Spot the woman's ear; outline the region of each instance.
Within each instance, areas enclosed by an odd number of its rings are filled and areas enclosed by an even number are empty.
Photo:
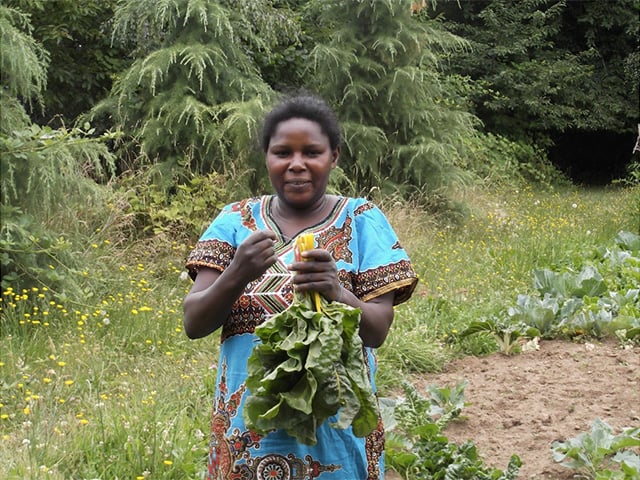
[[[340,148],[339,146],[335,148],[332,153],[332,168],[335,168],[337,165],[340,154]]]

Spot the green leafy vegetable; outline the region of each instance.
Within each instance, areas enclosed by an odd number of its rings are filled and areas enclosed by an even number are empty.
[[[284,311],[274,316],[256,328],[255,333],[262,342],[255,346],[248,360],[247,386],[250,391],[243,412],[244,420],[247,426],[258,433],[265,434],[273,430],[282,429],[302,443],[312,445],[317,444],[316,429],[333,415],[339,415],[331,427],[342,429],[352,426],[355,436],[363,437],[372,432],[378,424],[379,412],[377,401],[373,393],[364,361],[363,345],[358,333],[361,310],[339,303],[329,303],[322,297],[320,311],[316,311],[312,296],[297,295],[292,305]]]
[[[614,434],[614,429],[600,418],[596,418],[592,424],[590,432],[584,432],[564,442],[557,441],[552,443],[552,453],[555,461],[566,467],[575,469],[585,479],[611,479],[630,480],[640,478],[640,456],[633,451],[640,446],[640,428],[636,427],[626,428],[619,434]]]
[[[516,480],[522,463],[518,455],[512,455],[505,471],[484,464],[476,446],[473,442],[468,441],[460,445],[449,441],[442,430],[448,422],[459,417],[460,410],[465,406],[464,397],[466,381],[462,381],[452,391],[446,388],[428,387],[429,397],[422,395],[408,381],[402,384],[406,396],[394,404],[391,414],[396,422],[395,428],[386,431],[386,452],[387,464],[404,478],[414,480]],[[391,408],[387,403],[387,414]],[[449,412],[440,416],[441,411]]]
[[[499,346],[500,352],[509,355],[516,353],[520,351],[522,339],[539,337],[540,333],[536,328],[528,326],[524,324],[509,324],[493,319],[481,321],[472,321],[464,331],[460,332],[459,337],[463,338],[470,335],[482,332],[486,332],[492,334]]]

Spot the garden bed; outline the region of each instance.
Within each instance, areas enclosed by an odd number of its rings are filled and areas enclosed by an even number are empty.
[[[600,418],[616,430],[640,425],[640,352],[638,348],[624,349],[616,342],[598,343],[575,343],[563,341],[541,341],[539,350],[508,357],[498,353],[483,357],[464,357],[449,364],[444,373],[423,375],[411,379],[418,391],[423,393],[428,385],[453,386],[464,378],[469,382],[465,390],[465,398],[469,404],[461,413],[464,418],[448,425],[445,432],[451,442],[460,443],[470,439],[476,444],[486,464],[504,469],[513,453],[518,454],[524,463],[519,473],[521,479],[570,480],[575,472],[556,463],[552,458],[551,445],[553,441],[565,441],[583,432],[589,432],[594,419]]]

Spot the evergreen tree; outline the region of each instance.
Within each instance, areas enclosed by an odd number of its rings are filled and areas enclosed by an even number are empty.
[[[42,97],[42,92],[46,85],[48,58],[47,52],[31,35],[33,28],[27,14],[15,8],[0,5],[0,36],[2,40],[2,74],[0,90],[0,212],[2,219],[0,231],[0,264],[2,268],[2,288],[12,286],[15,290],[37,285],[47,285],[61,292],[77,288],[73,280],[49,266],[68,268],[77,261],[77,255],[73,255],[71,242],[62,234],[78,230],[89,222],[91,208],[104,209],[104,198],[99,198],[102,191],[87,173],[97,177],[109,171],[103,167],[112,165],[113,159],[102,138],[91,138],[92,133],[79,130],[54,129],[32,124],[23,105],[37,107]],[[101,222],[104,218],[104,210],[96,216]]]
[[[274,92],[262,79],[250,53],[268,57],[272,44],[291,30],[286,15],[273,7],[270,0],[232,2],[204,0],[123,0],[116,11],[115,36],[136,38],[138,60],[116,81],[111,97],[94,109],[97,114],[107,112],[113,116],[113,122],[139,142],[144,156],[167,166],[173,172],[186,169],[203,173],[212,171],[225,172],[231,163],[259,169],[260,163],[247,164],[252,158],[254,134],[258,123]]]
[[[434,198],[462,180],[465,176],[459,166],[465,151],[464,140],[474,134],[474,119],[456,97],[459,91],[453,79],[445,77],[441,72],[439,61],[448,52],[466,47],[464,41],[446,32],[437,21],[428,20],[413,11],[414,2],[397,0],[319,1],[313,2],[309,11],[316,17],[316,22],[326,28],[326,37],[311,51],[306,75],[308,87],[319,92],[336,105],[344,127],[344,146],[340,164],[362,191],[377,187],[421,194]]]
[[[614,2],[549,0],[482,0],[471,2],[439,1],[438,12],[445,15],[447,29],[471,42],[471,50],[456,52],[448,64],[450,72],[471,76],[474,82],[473,99],[476,113],[483,121],[487,129],[515,140],[532,141],[546,147],[555,133],[570,130],[632,132],[637,121],[638,109],[638,29],[640,24],[637,0],[618,0]]]
[[[34,107],[42,108],[42,92],[46,87],[47,77],[46,73],[49,62],[49,56],[45,49],[32,36],[33,29],[28,15],[20,10],[4,5],[0,5],[0,34],[2,53],[0,57],[1,86],[0,91],[0,134],[10,134],[12,130],[16,130],[27,126],[30,122],[25,110],[24,105],[28,106],[32,111]]]
[[[116,0],[46,0],[6,0],[2,3],[15,6],[28,15],[32,29],[31,35],[47,52],[50,59],[47,71],[47,86],[42,90],[43,108],[30,112],[31,119],[37,124],[50,124],[55,117],[57,123],[71,125],[78,115],[87,111],[97,102],[109,93],[114,75],[123,70],[129,60],[128,53],[123,44],[112,45],[110,24]]]

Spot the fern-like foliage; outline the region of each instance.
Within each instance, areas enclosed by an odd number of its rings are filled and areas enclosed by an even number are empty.
[[[459,165],[465,149],[464,140],[475,134],[475,119],[453,98],[457,91],[440,72],[439,61],[448,52],[467,47],[463,40],[444,31],[436,21],[416,16],[412,11],[412,2],[394,0],[345,2],[337,1],[313,1],[310,10],[328,30],[326,38],[311,51],[307,74],[310,88],[319,92],[336,105],[343,121],[345,144],[341,161],[345,170],[354,172],[361,190],[382,186],[433,193],[440,192],[466,179]]]
[[[32,125],[27,128],[15,131],[11,137],[0,135],[1,177],[0,182],[2,203],[17,206],[27,211],[34,212],[45,222],[55,219],[60,213],[61,206],[67,204],[70,198],[75,196],[87,200],[94,188],[95,179],[104,178],[115,170],[114,160],[105,143],[89,136],[92,132],[76,128],[71,130],[50,128]]]
[[[42,103],[41,93],[46,86],[46,72],[48,60],[48,54],[31,36],[32,27],[26,14],[16,9],[0,4],[0,38],[2,42],[2,53],[0,57],[0,69],[2,73],[2,89],[0,93],[0,132],[6,133],[18,123],[25,125],[28,121],[21,103],[16,100],[20,99],[32,107],[34,102],[38,104]]]
[[[98,139],[89,127],[70,129],[54,129],[31,124],[22,105],[32,99],[38,100],[46,81],[47,55],[30,35],[31,29],[27,16],[16,9],[0,6],[0,28],[3,44],[2,67],[3,71],[0,99],[2,103],[2,121],[0,131],[0,212],[3,216],[0,231],[0,264],[2,268],[2,286],[16,289],[36,285],[57,286],[62,292],[74,282],[67,274],[78,257],[73,252],[74,245],[68,236],[93,227],[82,223],[90,217],[92,210],[103,212],[105,202],[101,188],[94,180],[105,179],[114,169],[114,159],[104,142],[111,134]]]
[[[231,2],[202,0],[125,0],[116,11],[114,36],[134,36],[138,41],[140,56],[116,83],[110,97],[95,108],[94,114],[107,113],[115,116],[116,122],[142,146],[143,153],[149,158],[191,171],[204,173],[213,171],[224,172],[231,161],[260,164],[252,151],[258,123],[274,94],[271,89],[261,78],[250,53],[250,48],[268,53],[271,45],[279,39],[275,26],[279,20],[284,28],[280,32],[287,32],[288,17],[273,7],[273,2],[268,0]]]

